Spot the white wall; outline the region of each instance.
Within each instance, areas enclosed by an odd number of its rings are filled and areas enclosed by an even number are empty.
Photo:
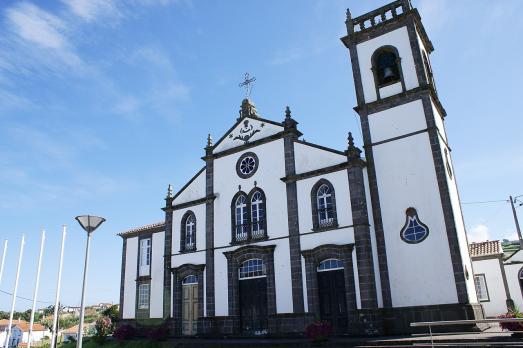
[[[125,271],[124,286],[124,302],[122,315],[124,319],[135,319],[136,291],[137,266],[138,254],[138,237],[127,238],[126,253]]]
[[[505,269],[507,280],[508,285],[511,297],[515,304],[516,308],[519,308],[520,311],[523,311],[523,297],[522,293],[523,291],[519,283],[519,272],[523,267],[523,251],[519,251],[508,259],[505,263]]]
[[[506,297],[502,275],[500,266],[499,259],[495,258],[494,259],[490,259],[475,261],[473,263],[474,270],[476,275],[484,274],[486,282],[489,299],[488,301],[481,301],[486,317],[495,317],[501,314],[506,313],[507,309],[506,304]]]
[[[205,170],[203,170],[176,198],[173,202],[174,205],[191,201],[205,197],[206,193],[205,182],[206,177]]]
[[[457,303],[457,296],[445,224],[430,145],[427,132],[376,146],[373,149],[384,231],[393,307]],[[405,223],[406,211],[408,207],[415,207],[418,213],[420,220],[428,226],[430,231],[428,236],[423,242],[416,244],[409,244],[400,239],[400,232]],[[380,127],[375,125],[373,114],[369,118],[372,134]],[[400,111],[396,108],[388,111],[390,117],[394,117]],[[418,115],[410,115],[413,118],[422,116]]]
[[[416,100],[411,102],[373,114],[369,115],[369,124],[371,131],[372,142],[374,143],[422,130],[426,129],[427,125],[421,100]],[[431,153],[429,153],[430,159],[432,159]]]
[[[152,234],[152,254],[151,277],[150,300],[150,318],[163,318],[163,280],[164,258],[164,250],[165,232],[158,232]]]
[[[296,173],[302,173],[338,164],[344,162],[347,160],[346,156],[332,152],[327,151],[308,145],[300,143],[295,143],[295,153]]]
[[[377,99],[372,69],[372,63],[371,58],[373,53],[379,48],[385,45],[395,46],[399,53],[401,59],[401,63],[405,84],[407,90],[418,87],[418,82],[408,34],[406,26],[395,30],[373,39],[361,43],[356,46],[358,56],[364,95],[365,100],[367,103],[375,101]],[[396,92],[401,91],[394,87],[390,89],[383,89],[386,96],[391,95],[392,91]]]
[[[213,152],[214,153],[222,152],[222,151],[245,144],[245,142],[239,139],[234,138],[240,134],[240,129],[244,128],[244,124],[245,120],[248,120],[249,126],[253,125],[253,131],[259,130],[249,139],[250,142],[255,141],[259,139],[264,138],[277,133],[283,131],[283,127],[272,124],[256,118],[247,117],[240,122],[223,140],[222,142],[217,145]],[[228,136],[232,135],[232,137]]]

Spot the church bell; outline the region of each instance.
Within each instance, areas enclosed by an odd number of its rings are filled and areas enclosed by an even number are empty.
[[[393,81],[398,79],[398,76],[390,66],[384,68],[383,77],[383,82],[385,83]]]

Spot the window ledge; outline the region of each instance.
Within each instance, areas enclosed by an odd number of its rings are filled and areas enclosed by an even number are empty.
[[[197,251],[196,247],[195,249],[187,250],[181,250],[180,249],[179,254],[184,254],[193,253]]]
[[[252,238],[242,241],[232,241],[228,244],[233,245],[240,245],[251,244],[257,242],[269,240],[268,234],[263,237],[259,238]]]
[[[322,232],[331,230],[335,230],[339,228],[339,225],[337,223],[333,223],[331,226],[321,227],[315,227],[311,230],[314,232]]]
[[[135,281],[139,282],[142,281],[147,281],[152,279],[150,275],[146,275],[148,276],[139,276]]]

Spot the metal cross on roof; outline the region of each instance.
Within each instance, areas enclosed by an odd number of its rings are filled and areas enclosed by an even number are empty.
[[[239,84],[239,87],[244,87],[246,91],[245,97],[248,99],[252,90],[252,86],[255,81],[256,81],[256,77],[250,77],[249,73],[245,73],[243,82]]]

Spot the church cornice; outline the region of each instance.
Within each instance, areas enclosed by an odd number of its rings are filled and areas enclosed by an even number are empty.
[[[281,139],[289,132],[283,131],[267,137],[235,147],[215,153],[212,153],[201,158],[204,160],[215,159],[239,152],[246,151],[244,150],[277,140]],[[281,124],[278,125],[281,126]]]
[[[352,161],[345,162],[330,166],[298,174],[290,175],[279,179],[286,183],[290,182],[294,182],[322,175],[339,171],[349,168],[357,166],[362,167],[366,166],[366,162],[361,159],[356,159]]]
[[[367,115],[379,112],[414,101],[414,100],[421,99],[424,95],[429,94],[437,109],[444,118],[447,114],[440,101],[432,85],[427,84],[422,86],[411,89],[386,98],[381,99],[368,103],[356,106],[353,108],[360,116]]]

